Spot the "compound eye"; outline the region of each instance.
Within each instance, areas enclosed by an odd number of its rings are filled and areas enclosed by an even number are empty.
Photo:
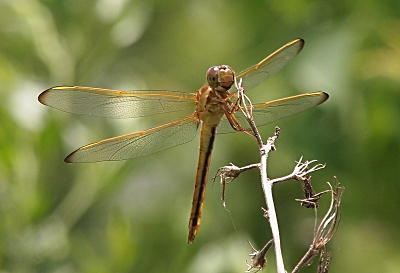
[[[207,82],[210,86],[214,88],[218,86],[219,82],[218,83],[219,77],[219,68],[218,66],[214,66],[210,68],[209,68],[206,74]]]

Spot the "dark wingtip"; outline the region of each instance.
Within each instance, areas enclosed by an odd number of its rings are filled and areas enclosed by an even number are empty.
[[[329,99],[329,94],[325,92],[321,92],[325,95],[322,101],[320,102],[322,103]]]
[[[301,47],[299,51],[301,51],[303,48],[305,44],[305,40],[301,38],[297,38],[293,41],[299,41],[297,42],[301,43]]]
[[[63,85],[59,85],[61,86],[54,86],[50,88],[47,89],[39,94],[38,99],[39,102],[45,105],[47,105],[45,101],[47,93],[51,91],[53,91],[60,88],[75,88],[75,86]]]
[[[45,97],[47,92],[53,88],[48,88],[50,89],[47,89],[39,94],[38,99],[38,100],[41,104],[46,105],[45,102]]]
[[[67,163],[74,163],[73,156],[73,154],[76,152],[74,152],[70,153],[66,158],[65,156],[64,162]]]

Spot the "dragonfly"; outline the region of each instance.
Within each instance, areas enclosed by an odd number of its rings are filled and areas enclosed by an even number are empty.
[[[63,161],[70,163],[125,160],[152,154],[193,140],[200,127],[200,148],[189,222],[188,244],[193,242],[200,226],[212,151],[216,134],[240,131],[246,132],[244,124],[245,118],[238,109],[249,106],[238,106],[238,86],[234,83],[240,81],[242,89],[247,92],[281,69],[301,51],[304,45],[304,39],[295,39],[281,47],[261,61],[236,75],[229,65],[212,66],[206,73],[207,84],[199,89],[196,93],[186,93],[177,91],[159,90],[147,90],[125,91],[77,86],[56,86],[42,92],[38,98],[40,103],[69,113],[82,114],[110,118],[133,118],[191,109],[194,113],[188,116],[142,131],[110,138],[82,146],[67,156]],[[255,123],[260,126],[270,123],[282,118],[293,115],[320,104],[327,100],[329,96],[324,92],[313,92],[252,105],[252,112]]]

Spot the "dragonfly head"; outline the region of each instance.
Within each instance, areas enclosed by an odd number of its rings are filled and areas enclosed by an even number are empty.
[[[221,65],[219,66],[214,66],[208,69],[207,74],[206,72],[207,82],[212,88],[216,88],[222,91],[228,91],[234,82],[235,74],[233,70],[230,66],[226,65]]]

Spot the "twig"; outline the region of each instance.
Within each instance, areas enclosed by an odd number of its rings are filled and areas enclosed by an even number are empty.
[[[324,194],[330,192],[332,197],[330,208],[322,220],[319,226],[315,224],[314,239],[309,249],[291,273],[296,273],[305,265],[309,265],[315,256],[321,251],[318,273],[327,273],[329,268],[331,258],[330,253],[324,252],[324,248],[336,232],[340,217],[340,203],[343,187],[339,187],[339,183],[335,183],[335,192],[328,181],[330,189],[316,194],[311,184],[311,178],[310,173],[324,168],[326,164],[314,164],[316,160],[302,162],[303,158],[300,158],[291,174],[279,178],[269,179],[267,173],[267,161],[269,152],[276,150],[275,143],[280,134],[280,128],[275,126],[275,132],[273,136],[268,138],[267,143],[264,144],[254,121],[252,113],[252,103],[245,94],[240,82],[235,84],[238,91],[238,100],[231,109],[232,113],[240,110],[246,119],[250,126],[251,130],[245,132],[256,139],[260,150],[260,163],[240,168],[232,164],[219,169],[214,179],[217,175],[221,177],[222,191],[222,201],[225,197],[225,188],[226,184],[234,180],[244,171],[254,168],[259,168],[261,176],[262,186],[266,203],[268,209],[262,208],[263,214],[269,221],[273,239],[272,239],[259,251],[252,247],[255,252],[251,254],[252,260],[246,273],[254,269],[258,271],[264,268],[266,263],[265,255],[268,249],[274,244],[277,270],[278,273],[286,273],[283,260],[280,239],[279,229],[272,191],[273,184],[295,179],[301,181],[303,189],[305,195],[305,199],[295,199],[303,206],[317,210],[319,198]],[[244,130],[240,124],[236,124],[235,119],[232,118],[232,125],[238,130]]]
[[[267,143],[264,145],[255,123],[252,114],[252,106],[251,102],[245,94],[240,82],[237,87],[239,95],[244,105],[245,106],[240,108],[243,114],[246,118],[250,126],[260,148],[260,154],[261,158],[260,163],[260,171],[262,186],[268,210],[268,217],[270,225],[274,243],[275,249],[275,253],[277,268],[277,273],[285,273],[285,271],[282,253],[280,239],[279,228],[276,213],[273,197],[272,191],[272,187],[273,183],[268,179],[267,172],[267,160],[269,152],[275,150],[275,142],[279,136],[280,132],[280,128],[276,126],[274,136],[268,138]],[[250,107],[246,106],[246,102],[250,103]]]
[[[311,176],[307,175],[305,179],[302,181],[302,185],[305,196],[305,199],[295,199],[296,201],[300,201],[302,206],[306,207],[307,208],[311,208],[315,209],[318,208],[318,202],[322,195],[326,193],[331,192],[331,190],[326,190],[316,194],[311,184]]]
[[[317,273],[328,273],[328,271],[330,267],[331,258],[331,254],[330,252],[326,252],[325,249],[322,249],[320,256],[318,267],[318,269]]]
[[[303,266],[311,264],[313,260],[332,238],[337,230],[340,219],[340,205],[342,196],[344,189],[343,187],[339,186],[339,182],[335,181],[335,192],[329,182],[326,183],[329,185],[331,194],[331,203],[329,208],[318,227],[316,228],[313,241],[308,250],[300,261],[293,270],[292,273],[297,273]],[[328,268],[329,270],[330,255],[328,255],[324,264],[322,272],[327,272]],[[322,263],[320,259],[320,264]]]
[[[312,172],[325,168],[325,164],[317,164],[313,167],[309,167],[311,163],[313,163],[317,161],[318,160],[314,160],[302,162],[302,156],[299,161],[297,163],[292,173],[288,175],[282,177],[276,178],[271,180],[271,183],[278,183],[286,181],[293,179],[298,180],[302,180],[306,179],[307,175],[308,175]]]
[[[215,182],[215,180],[218,175],[221,179],[220,184],[221,182],[222,188],[222,195],[221,199],[223,202],[223,206],[226,207],[225,200],[225,192],[226,184],[231,182],[238,177],[241,173],[251,169],[258,168],[259,168],[259,164],[252,164],[244,167],[240,167],[233,165],[235,164],[230,163],[230,166],[226,166],[219,168],[213,179]]]
[[[250,245],[255,252],[250,254],[251,260],[251,264],[245,263],[250,267],[244,272],[252,272],[253,268],[257,270],[253,272],[257,272],[263,269],[264,268],[267,261],[265,257],[265,256],[267,252],[273,244],[273,239],[271,239],[260,251],[256,250],[250,242],[249,240],[249,243]]]

